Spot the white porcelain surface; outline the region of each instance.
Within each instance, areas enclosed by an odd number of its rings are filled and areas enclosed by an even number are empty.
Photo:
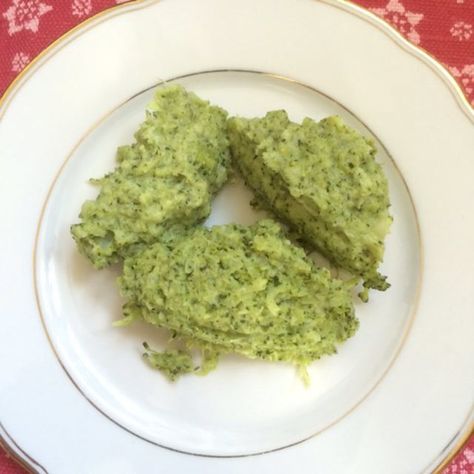
[[[120,7],[35,65],[0,109],[0,191],[2,198],[0,287],[3,310],[0,338],[0,418],[4,432],[49,472],[245,472],[285,472],[296,467],[302,472],[412,473],[429,469],[472,416],[474,359],[474,289],[473,214],[474,136],[472,124],[440,77],[368,22],[334,5],[308,0],[217,1],[165,0]],[[240,69],[264,71],[292,78],[336,99],[363,121],[390,152],[409,187],[420,225],[421,246],[409,197],[398,173],[381,148],[380,159],[389,177],[395,220],[383,269],[394,285],[386,294],[374,294],[368,306],[356,303],[362,330],[335,355],[311,366],[313,385],[306,391],[291,368],[229,357],[208,378],[186,377],[173,386],[142,364],[139,354],[141,340],[155,341],[144,328],[112,329],[110,324],[120,313],[112,272],[94,272],[75,252],[66,228],[75,220],[81,201],[93,192],[84,180],[111,168],[115,146],[129,140],[143,113],[149,92],[132,99],[95,128],[96,121],[127,99],[163,79],[213,69]],[[341,107],[311,90],[273,77],[227,72],[195,75],[181,81],[199,94],[243,115],[262,114],[266,109],[286,107],[294,119],[340,113],[355,126],[362,126]],[[217,197],[213,222],[253,220],[237,185]],[[317,435],[295,446],[258,456],[223,458],[200,457],[169,451],[153,443],[198,454],[226,455],[247,454],[284,447],[319,431]],[[419,302],[411,330],[394,364],[389,367],[408,326],[421,270]],[[35,281],[32,257],[40,215],[52,183],[69,154],[46,206],[37,244]],[[35,283],[44,320],[44,327],[36,304]],[[380,379],[374,391],[358,404]]]

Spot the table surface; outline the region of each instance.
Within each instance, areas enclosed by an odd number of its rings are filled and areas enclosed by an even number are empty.
[[[474,107],[474,0],[353,0],[353,2],[367,8],[393,26],[410,41],[433,56],[446,67],[458,82],[471,105]],[[0,5],[0,97],[17,75],[43,50],[56,39],[79,23],[103,10],[122,3],[128,3],[126,0],[25,0],[1,0]],[[445,469],[442,474],[474,474],[474,434],[463,448]],[[27,472],[0,448],[0,474],[18,474]]]

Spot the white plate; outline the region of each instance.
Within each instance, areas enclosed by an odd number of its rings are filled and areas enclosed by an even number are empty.
[[[138,2],[105,13],[60,42],[16,81],[0,106],[0,127],[3,260],[0,272],[2,303],[0,418],[5,443],[36,470],[51,472],[140,472],[152,469],[167,472],[287,472],[291,466],[305,472],[420,472],[433,470],[466,434],[472,422],[474,354],[471,340],[474,336],[473,219],[474,134],[471,113],[451,81],[436,64],[419,52],[411,56],[365,19],[376,20],[347,3],[303,0],[216,1],[171,0]],[[318,118],[336,113],[361,132],[377,137],[380,161],[389,179],[394,222],[382,271],[389,275],[393,287],[385,293],[372,293],[370,304],[356,303],[361,330],[333,356],[314,363],[310,368],[313,384],[306,390],[290,367],[226,356],[217,370],[206,377],[185,377],[173,385],[143,364],[139,355],[142,340],[159,345],[161,336],[140,325],[125,329],[112,328],[111,322],[120,317],[120,303],[114,283],[114,270],[96,272],[77,254],[67,228],[76,220],[81,202],[95,192],[85,181],[112,168],[116,146],[130,141],[154,86],[163,79],[178,82],[236,114],[251,116],[284,107],[296,121],[307,115]],[[217,197],[208,224],[228,222],[250,223],[257,218],[247,204],[251,193],[240,184],[227,186]],[[435,75],[419,58],[438,70]]]

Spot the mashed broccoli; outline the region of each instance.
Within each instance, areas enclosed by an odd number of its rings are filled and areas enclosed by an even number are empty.
[[[88,257],[96,268],[102,268],[157,240],[163,233],[172,229],[177,231],[202,221],[209,215],[211,199],[226,180],[230,158],[226,133],[226,112],[206,102],[179,86],[170,86],[158,90],[146,113],[146,118],[135,134],[135,143],[119,148],[117,154],[117,166],[114,171],[93,182],[101,188],[97,200],[85,202],[80,213],[81,223],[72,226],[71,231],[81,253]]]
[[[267,218],[252,226],[232,224],[207,229],[197,225],[209,215],[212,198],[226,181],[231,163],[229,145],[235,163],[249,186],[254,189],[258,201],[292,227],[292,232],[328,257],[335,264],[362,278],[366,288],[360,298],[367,299],[367,288],[386,289],[389,285],[377,270],[384,254],[384,240],[391,223],[387,181],[380,166],[375,160],[376,149],[373,142],[344,125],[340,118],[332,117],[316,122],[307,118],[300,124],[291,123],[285,111],[270,112],[262,119],[227,118],[227,113],[177,86],[158,89],[136,134],[134,144],[118,148],[116,169],[100,179],[92,181],[101,188],[96,200],[84,202],[80,215],[81,222],[70,227],[78,248],[98,269],[123,259],[123,274],[118,280],[121,293],[126,300],[118,327],[140,319],[169,331],[172,337],[168,348],[160,353],[145,345],[144,358],[172,381],[184,373],[205,374],[216,367],[220,354],[235,352],[249,358],[288,362],[297,366],[306,381],[306,366],[323,355],[335,353],[337,345],[353,335],[358,327],[352,300],[352,291],[359,278],[343,281],[332,277],[327,269],[317,267],[304,251],[286,238],[279,224]],[[201,360],[196,362],[191,350],[201,353]]]
[[[336,265],[362,277],[366,287],[384,290],[389,286],[384,277],[376,271],[383,258],[385,237],[388,232],[392,219],[388,212],[389,202],[387,181],[381,167],[375,160],[376,149],[373,142],[346,126],[339,117],[330,117],[317,122],[307,118],[300,124],[290,122],[285,111],[270,112],[262,119],[231,118],[228,122],[228,132],[234,161],[249,186],[253,188],[257,195],[275,214],[294,227],[299,234]]]
[[[125,259],[123,274],[119,279],[120,291],[127,301],[124,307],[124,322],[142,319],[156,326],[170,330],[189,347],[194,347],[203,351],[205,372],[218,353],[235,352],[251,358],[258,358],[273,361],[287,361],[303,368],[323,355],[335,353],[337,345],[354,334],[358,326],[354,311],[351,294],[354,282],[345,282],[331,277],[328,270],[316,267],[303,251],[285,238],[279,225],[271,220],[264,220],[252,226],[226,225],[210,228],[197,228],[166,242],[155,243],[144,251]],[[175,377],[181,372],[191,372],[190,360],[182,353],[156,353],[148,351],[148,359],[154,366]]]

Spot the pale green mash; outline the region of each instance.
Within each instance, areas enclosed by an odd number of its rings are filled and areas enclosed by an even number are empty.
[[[317,122],[306,117],[301,124],[291,123],[285,111],[270,112],[262,119],[231,118],[228,122],[228,132],[234,161],[247,183],[268,208],[290,225],[306,240],[338,266],[362,277],[365,287],[385,290],[389,285],[377,270],[384,253],[384,240],[392,221],[389,211],[388,185],[381,166],[375,161],[376,149],[373,141],[346,126],[338,116],[330,117]]]
[[[157,242],[138,254],[125,258],[123,274],[119,279],[120,290],[127,302],[124,307],[124,324],[141,318],[155,326],[168,329],[189,348],[194,347],[203,351],[203,367],[199,370],[206,372],[215,366],[218,354],[235,352],[251,358],[257,358],[273,361],[288,361],[302,368],[325,354],[336,352],[336,345],[353,335],[359,325],[354,313],[351,291],[355,282],[345,282],[331,277],[328,270],[316,267],[301,248],[296,247],[283,235],[280,225],[271,220],[264,220],[252,226],[234,225],[217,226],[210,229],[199,227],[165,242]],[[172,379],[180,374],[191,371],[191,359],[184,350],[160,353],[147,349],[147,359]]]
[[[135,134],[135,143],[121,147],[117,151],[117,168],[100,179],[92,181],[101,188],[97,200],[85,202],[80,213],[81,223],[72,226],[71,231],[80,252],[87,256],[96,268],[102,268],[159,239],[163,232],[180,229],[203,221],[209,215],[212,196],[226,182],[230,158],[226,133],[226,111],[207,103],[178,85],[158,89],[146,113],[146,118]]]
[[[71,231],[79,249],[97,269],[123,260],[123,274],[117,281],[124,299],[123,318],[115,324],[121,327],[139,319],[170,332],[168,350],[157,351],[144,344],[146,361],[172,380],[186,373],[205,374],[216,367],[220,355],[233,352],[252,358],[293,363],[307,382],[306,366],[322,356],[336,352],[337,345],[352,336],[358,328],[351,295],[361,276],[366,288],[361,297],[366,300],[368,288],[386,289],[389,285],[377,270],[384,254],[384,240],[391,223],[387,181],[380,166],[375,160],[376,149],[373,142],[348,127],[336,116],[317,122],[307,118],[300,124],[290,122],[285,111],[270,112],[262,119],[227,118],[226,112],[177,85],[158,89],[132,144],[118,148],[116,169],[93,183],[100,187],[98,197],[82,206],[79,223],[72,226]],[[199,225],[210,213],[212,198],[227,180],[231,164],[231,151],[236,166],[264,206],[289,225],[298,236],[320,251],[339,267],[349,270],[356,277],[347,282],[334,278],[327,269],[317,267],[304,250],[288,240],[277,221],[267,219],[250,226],[234,224],[205,228]]]

